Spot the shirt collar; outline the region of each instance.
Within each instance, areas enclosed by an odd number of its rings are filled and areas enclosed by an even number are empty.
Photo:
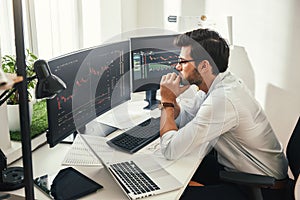
[[[212,91],[213,91],[220,82],[222,82],[223,79],[224,81],[225,76],[229,75],[231,73],[228,71],[224,71],[226,72],[220,73],[218,74],[214,80],[212,84],[207,93],[208,96],[211,92]]]

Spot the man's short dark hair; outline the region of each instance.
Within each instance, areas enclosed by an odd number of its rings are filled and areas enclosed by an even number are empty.
[[[228,67],[229,51],[229,47],[227,43],[224,38],[223,38],[215,31],[207,29],[197,29],[180,35],[176,38],[174,42],[177,46],[181,47],[186,46],[191,46],[191,57],[195,60],[197,65],[203,60],[209,60],[209,61],[213,67],[213,73],[217,75],[218,73],[226,71]]]

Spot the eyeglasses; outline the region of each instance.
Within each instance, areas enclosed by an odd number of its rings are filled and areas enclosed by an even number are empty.
[[[179,58],[177,62],[177,64],[182,65],[180,64],[185,64],[191,62],[196,61],[198,60],[182,60]]]

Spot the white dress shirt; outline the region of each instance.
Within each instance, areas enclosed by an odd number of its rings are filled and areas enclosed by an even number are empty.
[[[212,84],[207,94],[202,91],[197,92],[189,103],[184,105],[180,104],[181,110],[179,115],[176,120],[179,130],[177,131],[172,130],[165,133],[161,138],[161,149],[164,156],[168,159],[177,159],[189,153],[198,149],[203,149],[202,146],[208,143],[218,151],[218,159],[219,163],[225,166],[227,170],[238,171],[271,176],[280,179],[286,178],[287,174],[287,161],[283,152],[283,148],[274,133],[263,110],[242,81],[227,71],[218,75]]]

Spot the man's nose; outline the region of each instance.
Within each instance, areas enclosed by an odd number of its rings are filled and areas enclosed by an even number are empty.
[[[182,71],[182,68],[180,64],[178,62],[176,66],[175,65],[176,70],[181,71]]]

